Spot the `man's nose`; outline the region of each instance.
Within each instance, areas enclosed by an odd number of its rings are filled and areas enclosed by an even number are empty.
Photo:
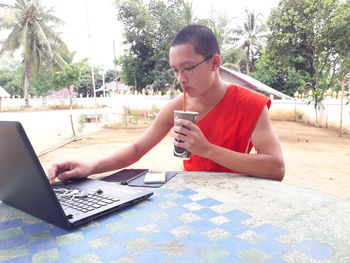
[[[177,79],[179,83],[184,83],[188,81],[188,77],[183,72],[179,72],[177,76]]]

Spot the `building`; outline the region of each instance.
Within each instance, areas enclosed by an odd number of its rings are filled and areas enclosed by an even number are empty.
[[[221,66],[220,69],[220,75],[223,80],[227,82],[239,85],[245,87],[263,94],[267,96],[273,95],[274,96],[281,99],[293,99],[293,98],[268,86],[253,78],[247,75]]]
[[[56,91],[53,92],[48,95],[47,94],[47,98],[70,98],[71,95],[73,97],[77,95],[77,94],[74,90],[74,86],[70,85],[69,88],[64,88],[60,90]]]
[[[116,93],[121,92],[128,92],[133,90],[135,88],[131,86],[129,86],[120,81],[118,81],[114,80],[114,81],[109,82],[97,89],[96,92],[103,92],[103,91],[111,93],[114,92]]]
[[[10,94],[4,89],[0,86],[0,113],[1,111],[1,102],[2,98],[9,97],[10,97]]]

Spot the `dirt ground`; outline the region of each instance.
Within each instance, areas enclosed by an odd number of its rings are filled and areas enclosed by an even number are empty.
[[[273,121],[274,128],[280,139],[282,145],[286,166],[286,174],[283,182],[316,189],[322,192],[337,196],[344,199],[350,200],[350,136],[339,137],[339,132],[323,128],[318,128],[301,123],[282,121]],[[40,160],[46,170],[50,167],[52,163],[69,159],[82,160],[90,160],[104,156],[123,146],[128,144],[133,141],[143,132],[144,128],[130,128],[126,129],[118,128],[105,128],[97,132],[90,134],[81,140],[70,143],[59,149],[41,156]],[[148,168],[152,170],[161,171],[182,170],[182,162],[172,156],[172,138],[169,134],[162,142],[153,149],[138,162],[131,166],[135,168]]]

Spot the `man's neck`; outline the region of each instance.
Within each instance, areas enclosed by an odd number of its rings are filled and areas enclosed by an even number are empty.
[[[217,82],[205,93],[202,96],[191,98],[189,102],[191,110],[199,112],[198,120],[199,119],[203,117],[213,109],[222,99],[225,95],[228,87],[230,87],[228,83],[224,82],[219,78]]]

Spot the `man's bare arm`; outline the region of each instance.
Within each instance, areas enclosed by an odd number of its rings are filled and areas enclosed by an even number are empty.
[[[48,176],[51,183],[57,178],[60,180],[66,180],[73,177],[78,178],[86,177],[93,174],[101,173],[119,169],[126,167],[136,162],[164,138],[173,125],[173,110],[176,106],[179,100],[175,100],[164,106],[150,126],[136,141],[129,145],[124,147],[105,157],[93,161],[87,162],[74,161],[70,160],[52,165],[48,172]]]
[[[258,120],[251,136],[252,143],[257,151],[257,154],[249,154],[236,152],[222,147],[211,144],[204,136],[200,130],[199,127],[190,123],[180,123],[183,125],[188,126],[192,129],[189,132],[181,128],[174,127],[174,131],[184,133],[188,136],[183,136],[175,134],[176,139],[185,140],[185,142],[182,146],[193,153],[213,161],[231,170],[257,177],[278,180],[282,180],[284,176],[285,170],[284,161],[279,141],[272,127],[268,113],[267,108],[265,107]]]

